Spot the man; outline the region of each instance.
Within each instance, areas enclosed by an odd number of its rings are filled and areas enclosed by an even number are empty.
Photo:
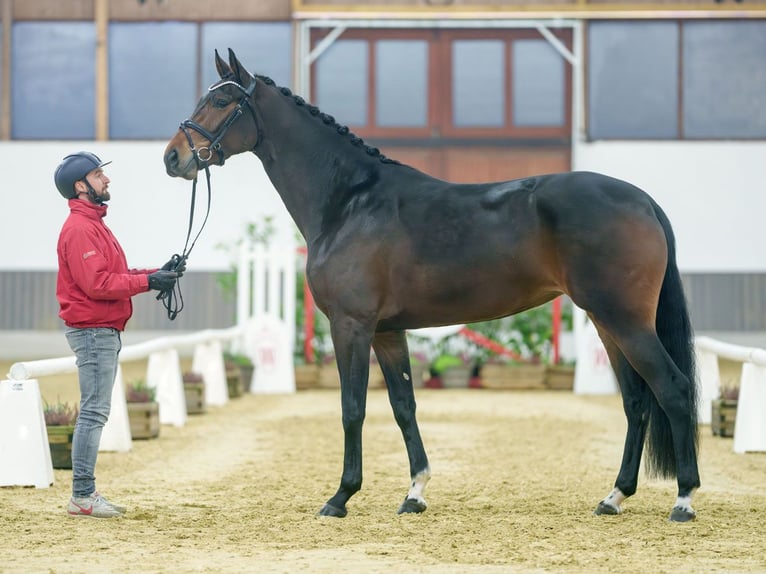
[[[106,214],[110,180],[102,170],[109,162],[102,162],[95,154],[83,151],[66,156],[57,168],[54,177],[57,189],[68,202],[70,213],[60,232],[57,248],[58,259],[57,296],[60,306],[59,315],[66,324],[66,338],[76,357],[81,398],[79,415],[75,427],[72,450],[73,488],[67,511],[69,515],[105,518],[120,516],[126,508],[110,502],[96,490],[94,473],[102,430],[109,416],[112,391],[117,371],[121,340],[120,335],[132,313],[132,296],[153,289],[161,292],[171,290],[185,269],[183,262],[177,270],[172,259],[159,270],[129,270],[122,248],[103,220]]]

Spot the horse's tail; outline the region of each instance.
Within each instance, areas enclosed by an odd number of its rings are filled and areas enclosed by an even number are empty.
[[[658,336],[669,355],[688,382],[682,380],[677,384],[688,384],[687,395],[689,418],[687,422],[691,434],[694,438],[695,453],[698,449],[697,406],[698,402],[693,333],[686,300],[676,259],[675,238],[668,218],[659,206],[653,202],[655,213],[665,233],[668,251],[667,267],[660,293],[656,319],[656,328]],[[649,410],[649,423],[646,456],[646,469],[649,475],[672,479],[676,475],[675,452],[669,419],[652,393]]]

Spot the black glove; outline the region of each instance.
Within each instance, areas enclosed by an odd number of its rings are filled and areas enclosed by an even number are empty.
[[[149,288],[160,291],[168,291],[174,288],[177,278],[182,276],[182,273],[160,270],[148,275],[148,280]]]
[[[166,271],[176,271],[182,274],[186,269],[186,257],[181,258],[180,256],[176,254],[169,261],[163,265],[160,269]]]

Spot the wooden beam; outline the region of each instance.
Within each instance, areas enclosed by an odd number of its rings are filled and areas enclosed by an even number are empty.
[[[109,137],[109,87],[108,44],[109,4],[108,0],[96,0],[94,16],[96,31],[96,39],[95,102],[95,115],[96,137],[97,141],[107,141]]]
[[[2,58],[0,66],[2,77],[2,92],[0,95],[0,140],[9,140],[11,136],[11,40],[13,15],[12,4],[12,0],[0,0],[2,4],[0,8],[0,13],[2,16]]]

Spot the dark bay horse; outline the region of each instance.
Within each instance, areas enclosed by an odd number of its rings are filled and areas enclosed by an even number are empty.
[[[192,180],[208,165],[222,165],[229,156],[249,151],[256,153],[307,243],[307,279],[317,304],[328,317],[340,376],[345,453],[339,489],[320,510],[321,515],[345,517],[347,502],[362,486],[362,425],[365,417],[370,348],[381,364],[394,417],[403,435],[409,460],[411,486],[398,512],[422,512],[427,508],[423,493],[431,472],[418,427],[405,329],[489,320],[529,309],[564,293],[586,311],[597,328],[618,379],[628,426],[621,466],[612,492],[598,504],[595,514],[619,514],[623,500],[635,493],[646,436],[646,463],[649,474],[677,478],[678,495],[669,517],[676,522],[695,518],[690,498],[700,483],[697,462],[697,409],[692,332],[675,255],[674,236],[665,213],[646,193],[628,183],[594,173],[562,173],[496,183],[466,185],[441,181],[383,156],[329,116],[266,77],[249,74],[230,49],[228,63],[214,54],[221,80],[212,85],[165,149],[164,159],[168,175]]]

